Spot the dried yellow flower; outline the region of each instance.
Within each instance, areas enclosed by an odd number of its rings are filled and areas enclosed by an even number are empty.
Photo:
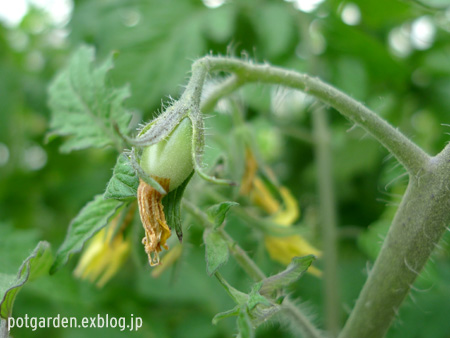
[[[166,242],[171,235],[171,231],[166,221],[161,200],[164,196],[142,180],[140,180],[137,195],[140,216],[145,232],[145,236],[142,241],[149,259],[150,266],[160,265],[159,251],[160,253],[162,248],[168,249]],[[167,192],[169,188],[170,179],[165,178],[153,177]]]

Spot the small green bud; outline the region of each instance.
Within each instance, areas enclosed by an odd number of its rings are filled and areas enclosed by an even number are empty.
[[[144,148],[141,158],[140,165],[147,174],[155,178],[163,178],[170,179],[169,192],[180,186],[193,170],[192,149],[192,125],[189,118],[184,118],[175,128],[170,135],[158,143]]]

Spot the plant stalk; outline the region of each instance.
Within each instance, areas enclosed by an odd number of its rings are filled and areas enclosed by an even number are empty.
[[[228,95],[232,93],[244,84],[244,81],[236,75],[232,75],[217,86],[214,89],[202,102],[201,107],[201,111],[205,113],[210,113],[214,108],[219,101],[219,100]]]
[[[354,308],[339,337],[340,338],[352,338],[356,337],[377,338],[384,336],[398,312],[399,308],[417,277],[425,265],[438,242],[444,233],[450,220],[450,196],[448,192],[449,172],[448,164],[444,166],[440,160],[438,165],[432,165],[423,169],[423,174],[417,177],[411,177],[408,187],[375,263],[361,292]]]
[[[192,67],[193,71],[203,67],[210,73],[219,71],[232,72],[239,80],[227,85],[225,91],[222,86],[218,90],[226,94],[246,83],[256,82],[276,84],[301,90],[315,97],[334,108],[343,115],[362,127],[387,148],[412,175],[416,174],[430,158],[424,151],[386,121],[363,105],[337,89],[309,75],[283,69],[265,64],[261,65],[245,62],[238,59],[206,56],[196,61]],[[208,110],[213,103],[218,101],[218,94],[211,93],[212,99],[208,103]]]
[[[324,297],[325,321],[327,330],[333,337],[337,336],[340,330],[340,321],[341,307],[339,293],[338,263],[337,236],[337,222],[335,196],[333,187],[332,166],[332,156],[330,140],[331,136],[329,131],[326,113],[322,108],[318,108],[312,113],[313,121],[313,126],[315,141],[315,147],[318,189],[319,193],[322,235],[323,239],[324,279]]]
[[[258,282],[266,278],[265,274],[238,244],[232,238],[224,229],[220,229],[219,232],[224,240],[227,242],[231,253],[237,262],[246,273],[256,282]],[[307,338],[322,338],[322,334],[320,332],[309,319],[294,303],[287,298],[283,301],[282,306],[283,310],[294,320],[296,325],[300,328]],[[213,228],[213,224],[209,220],[206,214],[194,205],[185,199],[182,200],[184,209],[187,211],[197,219],[204,228]]]
[[[242,85],[249,82],[259,82],[281,85],[302,90],[334,108],[343,115],[362,127],[374,137],[397,158],[410,174],[410,183],[389,231],[380,253],[351,314],[338,338],[374,338],[383,337],[394,319],[399,307],[409,291],[418,274],[427,262],[434,248],[445,231],[450,219],[450,148],[449,144],[438,156],[431,157],[399,131],[379,116],[363,105],[337,89],[315,78],[302,74],[267,65],[257,65],[236,59],[207,56],[196,61],[193,66],[193,72],[197,70],[203,73],[223,71],[232,73],[240,80],[219,89],[224,93],[228,93]],[[201,83],[197,83],[195,89],[203,86],[204,76],[193,75],[192,79],[198,78]],[[218,100],[219,95],[212,94],[213,102]]]

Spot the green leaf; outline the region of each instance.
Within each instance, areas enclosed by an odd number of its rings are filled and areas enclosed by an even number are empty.
[[[315,259],[315,255],[309,255],[302,257],[294,257],[291,262],[286,269],[278,274],[274,275],[263,280],[261,287],[259,291],[262,295],[267,296],[272,295],[274,291],[285,287],[291,284],[299,279],[307,270]]]
[[[250,338],[254,337],[254,331],[252,326],[251,321],[247,312],[245,309],[241,309],[238,316],[237,322],[240,338]]]
[[[64,136],[69,136],[64,142],[60,150],[64,152],[92,147],[103,147],[109,145],[114,145],[120,149],[122,140],[113,128],[115,123],[121,131],[126,131],[131,115],[125,111],[122,105],[124,100],[130,95],[128,87],[117,89],[112,88],[107,85],[105,80],[107,73],[112,67],[112,59],[111,55],[100,67],[93,68],[92,63],[94,59],[94,51],[92,47],[82,46],[75,52],[66,68],[56,76],[49,88],[49,103],[52,113],[50,137],[55,135]]]
[[[281,310],[280,305],[271,301],[267,298],[261,294],[261,289],[264,282],[255,283],[252,287],[251,291],[248,295],[247,306],[247,310],[251,320],[253,326],[256,327],[266,322],[275,314]]]
[[[272,305],[267,298],[266,298],[260,294],[260,290],[263,282],[260,282],[253,285],[248,299],[247,304],[249,310],[253,310],[256,306],[260,304],[268,306]]]
[[[105,200],[102,195],[96,195],[94,200],[88,203],[71,222],[65,240],[57,252],[56,258],[50,271],[51,275],[59,269],[68,261],[70,255],[80,251],[86,241],[90,239],[93,235],[106,225],[112,216],[116,213],[117,209],[123,205],[123,202],[112,199]]]
[[[49,242],[40,241],[34,250],[23,262],[18,270],[18,274],[16,275],[4,273],[0,273],[0,317],[7,319],[11,314],[15,298],[20,290],[26,282],[35,279],[48,272],[52,261],[52,255]]]
[[[194,171],[192,172],[179,187],[172,191],[166,196],[163,198],[162,202],[164,206],[164,210],[166,218],[167,223],[171,228],[175,228],[179,241],[182,242],[183,235],[182,231],[181,214],[181,202],[185,189],[193,175]]]
[[[240,310],[240,306],[237,306],[233,308],[233,309],[216,314],[212,320],[212,322],[215,326],[220,320],[231,317],[239,315]]]
[[[125,154],[121,154],[118,158],[116,164],[114,168],[113,175],[110,180],[107,186],[106,190],[104,194],[104,199],[109,199],[126,200],[132,198],[136,198],[138,186],[139,186],[139,179],[135,171],[129,162],[127,157]]]
[[[208,208],[207,213],[210,218],[210,220],[215,223],[214,224],[215,228],[219,227],[223,222],[229,210],[232,206],[236,206],[240,204],[239,203],[228,201],[226,201],[212,206]]]
[[[204,240],[206,248],[206,252],[207,272],[209,276],[212,276],[218,269],[220,267],[228,261],[229,255],[229,251],[228,246],[226,242],[218,232],[214,230],[206,229],[204,232]]]

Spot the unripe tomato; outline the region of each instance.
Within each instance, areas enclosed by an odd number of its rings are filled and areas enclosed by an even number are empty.
[[[177,126],[168,137],[158,143],[144,148],[141,158],[140,166],[146,173],[154,178],[165,178],[170,179],[169,188],[169,192],[180,186],[193,170],[192,149],[192,125],[189,118],[184,118]]]

